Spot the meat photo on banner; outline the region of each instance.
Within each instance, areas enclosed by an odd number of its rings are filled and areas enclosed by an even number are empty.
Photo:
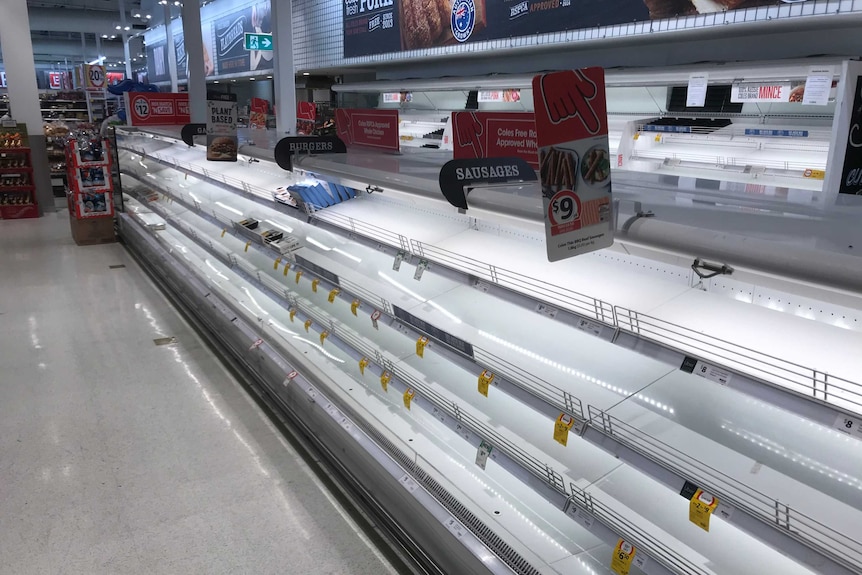
[[[556,261],[608,247],[613,244],[613,225],[611,191],[611,178],[604,71],[601,67],[551,73],[537,76],[533,80],[536,134],[539,149],[538,158],[546,228],[547,254],[549,261]]]
[[[508,38],[674,17],[781,4],[784,0],[489,0],[344,0],[344,56],[349,58],[379,53],[404,51],[451,45],[474,41]]]

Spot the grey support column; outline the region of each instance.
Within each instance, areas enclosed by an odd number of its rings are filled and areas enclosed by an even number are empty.
[[[166,47],[168,58],[169,72],[171,84],[171,92],[178,92],[178,77],[177,70],[176,51],[174,47],[174,40],[172,31],[171,12],[171,3],[164,4],[164,11],[166,38]]]
[[[274,60],[274,77],[277,136],[279,139],[285,136],[295,134],[296,126],[296,95],[295,72],[293,53],[292,12],[291,2],[273,1],[271,4],[275,55]]]
[[[41,213],[55,211],[47,151],[35,73],[35,67],[26,0],[3,0],[3,14],[0,18],[0,44],[3,54],[7,55],[4,61],[11,112],[14,118],[21,124],[25,124],[29,135],[33,168],[33,180],[36,190],[36,199]]]
[[[130,48],[130,37],[127,32],[127,22],[126,15],[125,0],[119,0],[119,9],[122,29],[121,38],[124,48],[125,73],[127,79],[131,79],[132,77],[131,57]],[[98,33],[96,36],[98,45]],[[97,57],[102,55],[97,53]]]
[[[187,1],[183,3],[182,16],[185,48],[188,70],[188,87],[191,123],[206,123],[206,80],[204,60],[200,10],[200,3],[195,1]]]

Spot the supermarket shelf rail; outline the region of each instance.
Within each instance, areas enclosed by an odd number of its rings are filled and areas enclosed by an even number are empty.
[[[645,434],[592,406],[588,406],[586,418],[581,400],[473,344],[474,359],[467,361],[462,354],[447,352],[445,344],[438,350],[451,361],[459,363],[472,363],[474,372],[485,370],[498,375],[493,384],[553,421],[562,413],[575,418],[585,439],[616,455],[673,489],[680,490],[688,483],[694,483],[727,503],[720,516],[759,538],[779,547],[808,564],[817,564],[811,553],[798,549],[798,542],[817,553],[829,557],[836,567],[831,573],[854,573],[862,563],[862,544],[840,533],[772,498]],[[331,318],[300,306],[277,281],[242,260],[231,258],[228,265],[240,269],[253,281],[280,298],[287,298],[290,303],[335,335],[336,326]],[[349,341],[354,349],[374,359],[394,376],[427,396],[435,393],[424,388],[422,383],[398,367],[395,362],[357,336]],[[557,488],[563,479],[547,467],[535,466],[521,457],[526,453],[512,457],[522,466]],[[177,200],[219,226],[230,227],[224,217],[214,213],[211,217],[196,204],[179,194]],[[362,297],[359,293],[352,293],[339,277],[339,285],[322,282],[323,292],[342,287],[346,292],[344,298]],[[377,297],[375,303],[388,312],[391,321],[398,320],[389,310],[393,308],[385,299]],[[502,440],[497,433],[490,430],[483,437],[496,446]],[[783,541],[761,529],[764,525],[774,529],[787,540]],[[181,222],[178,227],[186,233],[192,229]],[[405,325],[401,325],[405,331],[412,331]],[[409,335],[414,340],[418,332]],[[346,333],[339,328],[338,334]]]
[[[536,304],[552,306],[540,311],[551,317],[558,316],[556,305],[589,322],[581,328],[603,338],[611,334],[612,341],[679,367],[686,364],[690,355],[696,361],[711,362],[731,376],[721,383],[819,423],[845,432],[844,422],[850,421],[855,426],[862,426],[862,384],[830,375],[826,370],[804,366],[711,336],[582,294],[415,240],[381,227],[333,212],[306,206],[309,219],[349,233],[353,239],[366,239],[452,270],[526,296],[533,308]],[[163,164],[190,174],[200,175],[231,192],[242,191],[246,197],[275,209],[270,191],[211,171],[191,163],[183,163],[162,154],[148,154],[144,148],[122,145],[123,149],[152,158]],[[640,329],[640,321],[653,325],[650,329]],[[566,322],[573,319],[566,314],[559,314]],[[733,346],[735,355],[729,355],[728,345]]]
[[[371,344],[321,313],[313,306],[275,282],[275,292],[273,282],[260,281],[267,276],[249,265],[238,265],[241,260],[221,249],[215,249],[212,243],[196,234],[188,237],[218,257],[245,279],[271,293],[295,309],[298,322],[312,321],[309,327],[328,334],[326,341],[352,356],[356,362],[366,357],[373,357],[380,363],[370,363],[366,369],[377,378],[388,371],[392,376],[387,385],[401,394],[411,392],[411,405],[427,411],[478,449],[482,442],[494,446],[493,459],[562,510],[572,498],[561,475],[479,420],[458,404],[439,394],[430,387],[404,371]],[[650,560],[645,563],[644,573],[665,575],[680,573],[695,575],[705,575],[704,571],[689,563],[671,549],[655,541],[656,547],[644,546],[640,549]],[[629,541],[630,531],[636,532],[638,528],[618,521],[612,529],[597,515],[590,524],[590,530],[610,545],[615,545],[620,537]],[[155,211],[173,225],[182,221],[165,211]],[[186,234],[190,227],[180,224],[177,229]],[[421,481],[425,473],[415,473],[414,479]],[[248,336],[251,342],[260,337],[256,334]],[[533,574],[532,570],[518,570],[515,572]],[[351,420],[354,425],[359,425],[359,417]],[[290,366],[284,366],[284,373],[290,373]],[[459,517],[459,521],[471,526],[471,521],[465,521]],[[395,456],[399,460],[405,459],[402,453]],[[263,344],[257,348],[265,352]],[[605,508],[599,503],[596,508]]]

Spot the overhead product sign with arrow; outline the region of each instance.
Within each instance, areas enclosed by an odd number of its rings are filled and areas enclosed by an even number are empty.
[[[549,261],[556,261],[612,246],[614,233],[611,194],[611,178],[604,73],[602,68],[585,68],[536,76],[533,81],[533,90],[541,185],[545,210],[547,254]]]
[[[244,44],[245,50],[250,51],[272,51],[273,47],[272,34],[260,33],[245,33]]]

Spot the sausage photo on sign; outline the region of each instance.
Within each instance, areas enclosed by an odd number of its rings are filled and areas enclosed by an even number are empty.
[[[717,13],[725,11],[780,4],[779,0],[643,0],[649,11],[651,19],[658,19],[697,14]],[[787,3],[800,0],[783,0]]]

